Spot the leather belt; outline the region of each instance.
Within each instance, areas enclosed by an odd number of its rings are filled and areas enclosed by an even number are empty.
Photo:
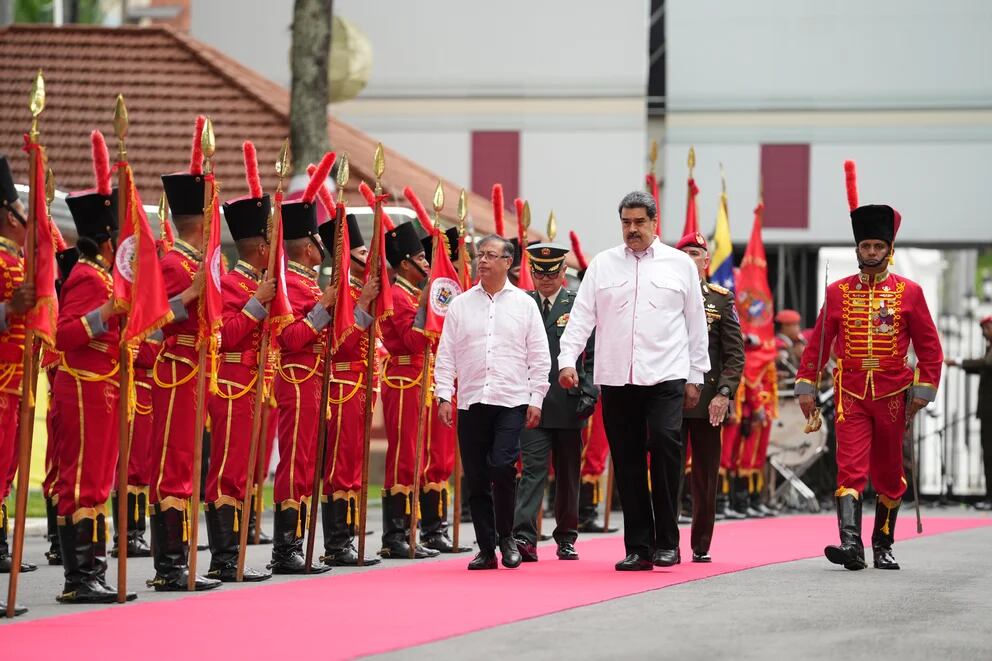
[[[195,347],[197,338],[193,335],[184,334],[174,335],[174,344],[180,346]]]
[[[422,360],[422,355],[418,354],[419,355],[408,355],[390,356],[390,362],[402,366],[407,366],[412,365]]]
[[[252,350],[243,352],[231,352],[221,353],[218,355],[219,361],[225,363],[238,364],[250,367],[257,367],[258,363],[258,355],[256,351]]]
[[[332,372],[363,372],[367,367],[367,361],[361,360],[357,361],[332,363],[331,368]]]
[[[845,359],[844,366],[844,371],[863,371],[886,370],[897,370],[907,366],[907,356],[902,357],[849,357]]]

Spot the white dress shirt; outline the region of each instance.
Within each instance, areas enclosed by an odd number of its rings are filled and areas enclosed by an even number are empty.
[[[685,253],[663,244],[656,238],[646,251],[637,255],[624,245],[604,251],[593,258],[580,286],[560,343],[558,365],[574,365],[584,349],[590,333],[596,328],[594,380],[596,385],[619,386],[628,384],[651,385],[671,380],[686,379],[688,383],[703,383],[704,375],[710,369],[707,323],[697,267]]]
[[[455,298],[448,308],[438,348],[435,369],[435,394],[438,399],[451,401],[457,379],[458,408],[465,410],[475,403],[512,407],[527,404],[540,408],[550,385],[548,377],[551,366],[550,351],[540,311],[530,296],[507,281],[503,288],[491,297],[479,283]]]

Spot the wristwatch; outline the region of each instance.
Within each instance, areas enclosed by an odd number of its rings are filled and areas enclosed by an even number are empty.
[[[731,399],[732,390],[728,386],[723,385],[718,388],[717,393]]]

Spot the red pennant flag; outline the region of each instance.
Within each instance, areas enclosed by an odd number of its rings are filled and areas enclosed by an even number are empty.
[[[382,211],[382,221],[378,235],[371,238],[374,243],[373,250],[378,250],[378,267],[380,290],[374,304],[375,320],[380,321],[392,315],[393,311],[391,284],[388,275],[388,265],[385,255],[385,227],[386,214]],[[370,254],[366,264],[364,279],[367,283],[370,276],[373,262]]]
[[[774,306],[768,279],[766,255],[762,237],[762,225],[763,203],[759,202],[755,210],[755,216],[751,236],[736,279],[736,301],[742,333],[758,343],[754,349],[749,349],[744,378],[752,383],[761,377],[769,362],[774,360],[776,356],[774,336]]]
[[[335,240],[336,246],[329,248],[336,251],[335,263],[338,269],[337,280],[337,288],[335,295],[334,324],[332,330],[332,350],[336,351],[355,328],[355,300],[351,294],[350,273],[350,237],[344,203],[337,204],[335,219],[337,223],[336,229],[338,234]]]
[[[142,340],[168,322],[173,318],[158,258],[157,246],[133,179],[133,173],[128,163],[118,162],[117,167],[123,169],[125,182],[123,221],[120,232],[113,273],[113,292],[115,307],[128,313],[127,324],[122,333],[121,341],[128,344]]]
[[[697,215],[697,208],[696,197],[699,191],[693,178],[688,179],[688,194],[685,225],[682,236],[692,233],[699,233]]]
[[[204,291],[199,300],[199,341],[208,341],[218,333],[223,323],[222,311],[223,309],[221,279],[225,271],[221,248],[221,231],[220,208],[214,174],[205,174],[205,184],[210,192],[210,201],[206,214],[209,219],[208,232],[204,257],[204,267],[208,269],[205,275]]]
[[[26,134],[24,151],[34,156],[35,167],[34,178],[35,185],[30,193],[29,209],[34,221],[36,236],[34,263],[34,282],[36,297],[35,307],[27,313],[25,321],[26,328],[32,330],[41,341],[53,349],[55,344],[56,320],[58,316],[58,304],[55,286],[58,271],[55,258],[57,230],[48,213],[45,186],[46,157],[42,146],[32,142]]]
[[[426,309],[426,319],[423,332],[427,336],[435,339],[440,337],[448,307],[453,299],[463,291],[463,287],[459,282],[459,276],[450,260],[446,234],[439,232],[435,236],[433,243],[433,253],[431,261],[431,268],[427,290],[429,297]]]
[[[466,236],[460,232],[459,241],[459,283],[464,291],[472,286],[471,267],[471,262],[467,248]]]
[[[526,231],[523,221],[524,201],[517,197],[514,201],[516,211],[518,228],[518,241],[521,252],[521,259],[520,268],[517,285],[518,288],[528,291],[533,291],[535,288],[529,266],[529,254],[526,249],[527,245]]]
[[[286,281],[286,270],[287,262],[283,242],[283,227],[281,214],[282,208],[283,195],[281,191],[277,191],[275,198],[275,211],[269,245],[276,253],[274,261],[276,272],[273,276],[276,280],[276,293],[270,305],[267,321],[275,335],[279,334],[283,328],[294,320],[293,309],[289,299]]]
[[[160,220],[160,233],[159,246],[160,244],[162,254],[164,254],[172,250],[172,249],[175,244],[175,237],[170,223],[167,216],[163,215]]]
[[[359,191],[366,201],[369,207],[374,209],[376,205],[376,197],[372,189],[363,181],[359,185]],[[395,224],[383,208],[381,211],[381,219],[384,231],[390,231],[395,229]],[[383,201],[389,196],[384,194],[382,197]]]
[[[646,176],[646,184],[649,192],[652,196],[656,205],[657,214],[656,235],[660,238],[662,234],[661,211],[659,186],[656,175],[650,171]]]

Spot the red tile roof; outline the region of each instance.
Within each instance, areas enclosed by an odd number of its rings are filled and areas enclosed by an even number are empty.
[[[187,169],[195,115],[207,114],[214,124],[217,146],[215,166],[224,199],[247,193],[240,146],[245,138],[255,142],[265,187],[271,191],[275,186],[274,165],[282,142],[288,134],[289,91],[207,45],[164,26],[111,28],[88,26],[13,25],[0,30],[0,152],[8,155],[18,181],[27,181],[27,162],[20,155],[22,136],[30,126],[28,102],[32,83],[39,67],[44,73],[48,101],[41,122],[41,135],[60,189],[70,191],[92,187],[89,133],[94,127],[104,132],[113,155],[117,144],[112,123],[116,95],[123,93],[129,113],[128,154],[145,201],[154,205],[161,189],[159,174]],[[351,189],[364,179],[370,183],[376,139],[334,118],[329,118],[329,134],[334,150],[348,153],[352,168]],[[402,189],[408,185],[428,204],[439,177],[418,164],[387,148],[384,189],[405,207]],[[489,199],[469,193],[469,210],[477,235],[490,233],[494,225]],[[445,220],[454,221],[459,187],[442,179],[446,197]],[[361,204],[361,197],[354,191],[347,196],[350,204]],[[507,230],[515,229],[509,212]]]

